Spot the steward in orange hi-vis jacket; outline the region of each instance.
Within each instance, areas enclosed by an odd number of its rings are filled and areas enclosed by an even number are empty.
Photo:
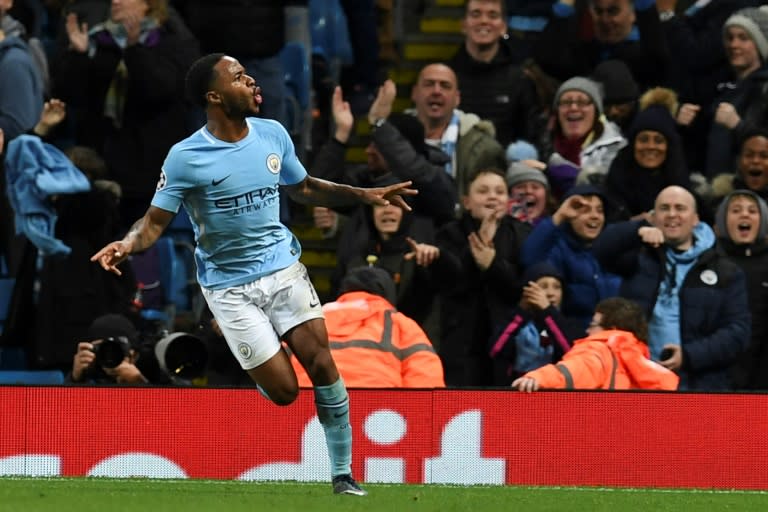
[[[527,373],[523,377],[536,379],[541,389],[611,389],[616,390],[639,389],[677,390],[679,378],[675,373],[650,360],[648,346],[636,338],[631,332],[618,330],[603,330],[576,341],[572,349],[566,353],[560,362],[547,365]]]
[[[445,387],[442,364],[425,332],[415,321],[401,313],[384,297],[388,295],[394,296],[394,284],[386,271],[376,267],[360,267],[350,271],[349,276],[342,281],[342,293],[335,302],[326,303],[323,307],[332,356],[347,387],[374,388],[428,388]],[[291,359],[300,387],[311,387],[312,383],[296,358],[292,354]]]

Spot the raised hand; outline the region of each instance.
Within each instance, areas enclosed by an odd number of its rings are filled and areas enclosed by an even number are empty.
[[[83,53],[87,51],[89,42],[88,37],[88,27],[87,23],[78,24],[78,19],[76,13],[69,13],[66,18],[65,27],[69,41],[70,48],[78,52]]]
[[[564,201],[553,215],[552,218],[554,224],[559,225],[563,222],[568,222],[575,218],[579,215],[581,209],[587,204],[584,197],[578,194],[569,197]]]
[[[369,123],[373,124],[377,119],[390,117],[395,98],[397,93],[395,84],[391,79],[387,79],[379,89],[376,97],[369,110],[368,117]]]
[[[676,117],[676,121],[678,125],[685,126],[689,126],[694,120],[699,112],[701,108],[699,105],[688,103],[684,103],[679,109]]]
[[[741,120],[741,118],[733,105],[726,102],[720,102],[715,114],[715,122],[730,129],[736,128]]]
[[[502,204],[500,208],[495,210],[484,217],[478,230],[478,235],[483,242],[488,245],[493,246],[493,240],[494,238],[501,220],[506,214],[506,204]]]
[[[480,236],[475,232],[473,232],[468,235],[469,247],[471,252],[476,263],[481,270],[487,270],[492,263],[495,257],[495,248],[491,245],[487,244],[481,240]]]
[[[53,97],[51,100],[45,102],[40,119],[34,129],[35,133],[41,136],[47,135],[51,129],[63,121],[66,116],[66,104],[62,101]]]
[[[406,237],[406,240],[411,249],[411,251],[405,254],[404,259],[408,260],[415,259],[417,266],[427,267],[440,256],[440,251],[438,247],[429,244],[419,243],[410,237]]]
[[[341,87],[336,85],[332,97],[332,111],[335,127],[335,137],[339,142],[346,143],[349,139],[354,123],[354,117],[352,113],[351,108],[348,102],[344,101]]]

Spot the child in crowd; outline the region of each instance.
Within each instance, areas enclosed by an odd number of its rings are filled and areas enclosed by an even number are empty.
[[[508,191],[504,172],[498,169],[479,169],[469,179],[462,198],[464,211],[460,219],[447,223],[437,232],[436,243],[440,253],[432,264],[434,281],[439,288],[441,337],[438,351],[445,368],[446,384],[450,386],[482,386],[493,385],[493,364],[488,354],[488,341],[492,335],[494,326],[501,325],[520,298],[522,269],[519,263],[519,256],[522,244],[531,226],[506,214]]]
[[[512,162],[509,166],[506,175],[509,197],[507,213],[517,219],[535,226],[543,219],[550,215],[556,202],[551,195],[548,179],[544,172],[546,165],[534,160]]]
[[[583,331],[579,328],[578,323],[563,316],[559,309],[563,298],[563,279],[561,273],[552,265],[546,262],[541,262],[528,268],[523,275],[523,293],[518,305],[512,312],[512,320],[505,326],[499,338],[491,340],[490,354],[495,363],[494,368],[497,382],[510,382],[526,372],[559,360],[571,347],[572,340],[580,337]]]
[[[768,205],[754,190],[739,189],[726,196],[717,210],[715,228],[717,236],[717,250],[726,255],[743,270],[747,278],[747,292],[751,315],[751,341],[749,347],[739,358],[734,366],[732,374],[735,388],[740,389],[768,390],[768,311],[768,291],[765,284],[768,280],[768,244],[765,239],[768,232]]]

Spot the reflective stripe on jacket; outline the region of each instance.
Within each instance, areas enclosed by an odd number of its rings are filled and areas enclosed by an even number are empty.
[[[416,322],[399,312],[383,297],[360,291],[342,294],[337,301],[326,304],[323,308],[332,354],[347,387],[380,388],[432,388],[445,386],[442,364],[426,334]],[[308,388],[312,385],[307,375],[293,355],[291,361],[298,377],[300,386]]]
[[[566,353],[560,362],[547,365],[525,374],[525,377],[536,378],[541,388],[558,389],[611,389],[616,390],[639,389],[677,390],[679,378],[675,373],[650,360],[647,345],[637,340],[631,332],[612,330],[605,330],[576,341],[572,349]]]

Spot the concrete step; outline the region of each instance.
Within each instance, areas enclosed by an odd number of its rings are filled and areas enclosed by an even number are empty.
[[[406,61],[444,61],[449,59],[455,54],[458,47],[463,41],[462,34],[431,34],[419,33],[405,36],[402,50],[403,56]]]
[[[439,34],[461,34],[462,28],[461,19],[438,17],[432,18],[422,18],[420,22],[420,29],[422,33]]]

